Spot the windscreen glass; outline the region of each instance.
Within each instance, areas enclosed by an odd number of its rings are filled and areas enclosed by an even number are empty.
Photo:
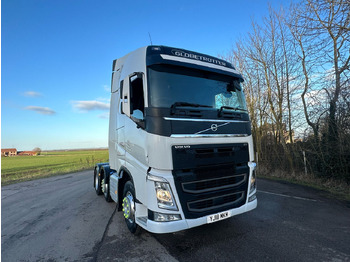
[[[169,65],[154,65],[148,68],[149,100],[150,106],[155,107],[169,108],[176,103],[180,102],[201,105],[215,109],[219,109],[223,107],[229,107],[238,111],[246,111],[246,106],[243,92],[238,79],[230,76],[222,75],[210,72]]]

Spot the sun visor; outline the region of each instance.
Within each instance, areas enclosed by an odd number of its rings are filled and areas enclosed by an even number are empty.
[[[148,66],[156,64],[169,64],[186,67],[193,68],[201,70],[209,71],[232,76],[238,78],[243,82],[243,78],[241,74],[228,62],[214,57],[194,52],[181,49],[162,46],[149,46],[147,49],[146,61],[146,65]]]

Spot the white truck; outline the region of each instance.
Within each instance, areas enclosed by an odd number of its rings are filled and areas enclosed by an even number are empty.
[[[257,205],[254,153],[250,121],[241,84],[244,80],[231,64],[223,60],[210,56],[182,49],[163,46],[147,46],[136,50],[113,62],[109,127],[109,163],[97,163],[94,170],[94,188],[98,195],[104,194],[105,200],[116,202],[118,210],[123,212],[128,229],[133,233],[139,232],[140,227],[154,233],[165,233],[174,232],[222,220],[254,209]]]

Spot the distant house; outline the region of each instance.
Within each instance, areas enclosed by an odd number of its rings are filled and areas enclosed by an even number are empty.
[[[1,149],[1,156],[6,156],[4,157],[11,156],[16,156],[17,154],[17,149],[15,148],[12,148],[8,149]]]
[[[38,155],[38,152],[34,151],[21,151],[17,154],[21,156],[34,156]]]

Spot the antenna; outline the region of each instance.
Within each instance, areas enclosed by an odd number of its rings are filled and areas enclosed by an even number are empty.
[[[148,32],[151,44],[152,45],[153,45],[150,33]]]

